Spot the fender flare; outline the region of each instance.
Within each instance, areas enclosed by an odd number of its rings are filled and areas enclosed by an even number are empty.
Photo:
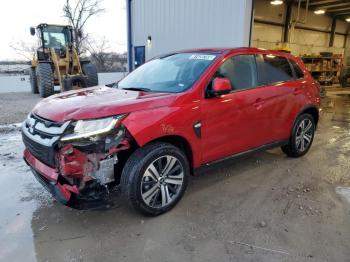
[[[317,125],[319,117],[319,110],[318,106],[312,105],[313,104],[309,104],[303,107],[302,108],[298,113],[295,118],[293,122],[293,124],[290,131],[290,135],[292,134],[295,127],[295,124],[300,115],[301,115],[307,111],[307,110],[311,109],[315,109],[318,113],[318,117],[317,122],[315,119],[315,127],[317,130]]]

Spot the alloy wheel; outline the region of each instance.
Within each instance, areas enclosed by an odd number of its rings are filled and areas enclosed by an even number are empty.
[[[184,180],[184,169],[180,161],[174,156],[167,155],[158,158],[151,163],[146,169],[143,175],[141,182],[141,192],[142,198],[145,204],[153,208],[161,208],[166,206],[173,202],[181,190]]]
[[[314,132],[314,127],[312,121],[308,119],[305,119],[301,121],[297,129],[295,141],[297,150],[300,152],[303,152],[307,150],[311,144],[313,138]]]

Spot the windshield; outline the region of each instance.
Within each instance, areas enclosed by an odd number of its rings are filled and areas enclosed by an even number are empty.
[[[53,26],[47,26],[42,29],[44,42],[44,46],[48,48],[62,49],[65,48],[66,44],[70,42],[71,42],[71,38],[70,31],[69,29],[65,27]]]
[[[164,92],[182,92],[190,88],[205,70],[215,59],[217,55],[216,54],[194,53],[182,53],[178,54],[175,54],[155,59],[139,67],[128,75],[118,83],[118,88],[123,89],[139,89],[147,91]]]

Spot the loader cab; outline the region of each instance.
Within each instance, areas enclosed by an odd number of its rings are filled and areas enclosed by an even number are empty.
[[[73,29],[69,26],[62,26],[50,25],[42,24],[38,26],[40,36],[42,43],[43,48],[53,48],[57,50],[58,49],[64,49],[67,45],[71,45],[73,41],[72,30]]]
[[[98,77],[96,67],[87,60],[81,61],[78,50],[73,43],[73,28],[68,25],[51,25],[42,23],[35,27],[31,27],[30,30],[31,35],[35,36],[36,34],[38,40],[36,53],[31,61],[31,65],[30,74],[32,93],[39,93],[43,97],[47,97],[53,94],[55,90],[55,86],[60,85],[61,91],[65,91],[98,85]],[[81,32],[77,31],[76,37],[81,38]]]
[[[64,47],[71,45],[73,41],[73,37],[72,28],[71,26],[63,26],[55,25],[41,24],[36,27],[39,40],[39,46],[42,48],[53,48],[56,50],[62,50],[66,48]],[[31,27],[30,31],[32,35],[35,35],[35,28]]]

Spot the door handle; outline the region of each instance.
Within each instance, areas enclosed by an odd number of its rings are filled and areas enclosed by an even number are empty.
[[[293,89],[293,93],[294,95],[298,95],[302,93],[304,89],[305,90],[307,88],[307,84],[306,83],[302,83]]]
[[[253,104],[254,107],[258,109],[260,109],[263,105],[265,103],[263,99],[259,98],[257,99],[256,100]]]

